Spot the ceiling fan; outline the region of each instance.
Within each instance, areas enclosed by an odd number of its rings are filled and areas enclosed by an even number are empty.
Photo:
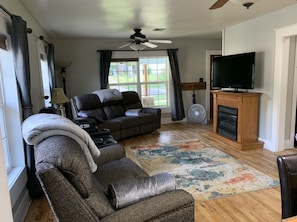
[[[123,45],[118,48],[122,48],[127,47],[129,46],[132,50],[139,51],[140,51],[147,47],[151,48],[155,48],[159,45],[153,44],[155,43],[163,43],[170,44],[173,42],[170,40],[150,40],[146,38],[146,36],[141,33],[141,29],[139,28],[137,28],[133,30],[135,33],[130,36],[130,38],[129,43]]]
[[[211,9],[216,9],[220,8],[226,4],[229,0],[222,0],[218,0],[208,9],[213,10]],[[240,3],[245,7],[248,9],[254,4],[254,2],[243,0],[230,0],[231,1],[232,1],[236,3]]]

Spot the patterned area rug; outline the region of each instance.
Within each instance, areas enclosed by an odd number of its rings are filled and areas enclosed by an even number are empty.
[[[187,141],[183,143],[169,144],[160,144],[131,146],[125,148],[132,150],[139,164],[151,175],[163,172],[167,172],[171,173],[175,176],[177,187],[186,190],[193,195],[196,200],[207,200],[225,196],[263,189],[276,186],[279,186],[279,182],[268,176],[256,170],[225,153],[217,149],[211,147],[202,141],[197,140],[195,141]]]

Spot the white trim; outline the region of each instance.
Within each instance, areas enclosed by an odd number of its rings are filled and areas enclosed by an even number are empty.
[[[279,151],[283,151],[285,147],[285,117],[284,113],[286,108],[282,101],[286,101],[287,90],[286,89],[288,77],[288,52],[290,41],[289,37],[297,35],[297,24],[293,24],[285,27],[280,28],[275,30],[276,33],[275,38],[275,56],[274,79],[273,97],[272,118],[272,132],[271,147],[268,149],[275,152]]]
[[[209,120],[210,118],[210,111],[209,113],[210,107],[210,75],[210,56],[213,55],[221,55],[222,53],[222,51],[220,50],[207,50],[206,53],[206,85],[206,107],[208,118]]]
[[[13,214],[14,221],[23,221],[29,208],[31,201],[26,185],[28,179],[27,178],[27,171],[25,167],[14,167],[9,173],[8,177],[8,181],[10,194],[11,203],[14,209]]]
[[[291,115],[289,123],[290,125],[289,141],[287,144],[285,141],[285,148],[288,147],[294,147],[295,131],[296,114],[296,110],[297,104],[296,100],[297,96],[297,87],[293,87],[296,86],[297,86],[297,65],[296,67],[297,61],[297,47],[296,36],[292,37],[294,38],[291,38],[292,45],[294,48],[293,54],[289,55],[295,58],[291,59],[294,61],[294,64],[290,64],[294,67],[292,68],[293,74],[293,85],[292,89],[291,106]]]
[[[1,211],[1,220],[4,221],[11,222],[13,221],[12,212],[11,202],[8,193],[7,178],[7,174],[6,167],[4,161],[4,155],[2,143],[2,140],[0,140],[0,179],[1,177],[0,184],[0,193],[1,199],[0,203]],[[1,137],[1,133],[0,131],[0,135]]]
[[[13,207],[15,205],[22,191],[26,186],[27,178],[27,173],[25,167],[15,167],[9,172],[8,177],[8,183],[10,194],[11,202]]]

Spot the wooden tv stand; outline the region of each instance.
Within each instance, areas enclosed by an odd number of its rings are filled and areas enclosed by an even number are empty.
[[[258,141],[258,120],[259,98],[262,93],[240,92],[214,91],[210,91],[213,95],[213,132],[210,133],[210,136],[229,145],[234,148],[241,150],[249,150],[254,149],[263,148],[263,142]],[[237,136],[236,140],[230,139],[226,137],[219,134],[217,128],[218,130],[218,107],[219,105],[227,107],[236,108],[238,112],[237,115]]]

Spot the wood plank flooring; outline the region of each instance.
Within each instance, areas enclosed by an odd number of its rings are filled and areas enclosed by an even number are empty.
[[[277,222],[281,221],[281,205],[280,188],[276,187],[252,192],[205,201],[196,201],[195,206],[195,222],[266,222]],[[267,150],[263,149],[244,151],[238,151],[221,142],[214,140],[208,136],[208,132],[212,130],[211,125],[200,125],[184,123],[175,123],[173,124],[163,124],[161,129],[152,133],[127,139],[119,142],[124,146],[158,143],[168,143],[175,141],[198,138],[247,164],[272,177],[278,179],[278,172],[276,162],[276,156],[284,154],[297,153],[297,149],[290,149],[280,153],[273,153]],[[25,222],[46,221],[55,221],[48,204],[45,198],[41,198],[33,201],[25,218]]]

